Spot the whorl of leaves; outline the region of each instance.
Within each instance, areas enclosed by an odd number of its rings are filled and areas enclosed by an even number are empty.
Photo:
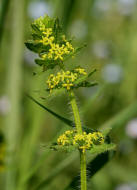
[[[46,15],[43,17],[41,17],[36,20],[31,24],[32,32],[31,34],[32,38],[33,39],[28,40],[25,44],[28,49],[38,54],[40,58],[36,59],[35,58],[35,63],[38,65],[43,67],[43,71],[45,71],[49,69],[53,69],[54,67],[58,65],[61,69],[62,68],[64,67],[63,62],[67,60],[69,58],[73,56],[79,52],[84,46],[76,48],[75,48],[74,52],[72,52],[69,54],[64,56],[64,60],[63,61],[61,60],[48,59],[48,58],[43,60],[41,57],[41,55],[48,53],[50,49],[51,48],[49,44],[45,45],[39,41],[42,40],[43,34],[43,30],[42,32],[41,27],[44,26],[46,30],[47,29],[49,28],[52,29],[52,36],[54,36],[54,43],[59,45],[60,46],[61,46],[66,43],[63,39],[64,34],[58,18],[50,18],[50,17]],[[67,42],[71,42],[73,40],[71,39],[67,39]]]

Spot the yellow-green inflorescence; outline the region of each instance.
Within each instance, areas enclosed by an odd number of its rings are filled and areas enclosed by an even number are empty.
[[[46,46],[49,45],[48,51],[45,53],[43,53],[40,55],[43,60],[49,59],[54,60],[59,60],[63,61],[64,60],[64,56],[74,53],[74,49],[75,50],[71,43],[68,41],[67,40],[64,34],[61,37],[60,42],[57,43],[56,40],[55,33],[52,28],[47,28],[47,27],[42,21],[43,20],[42,16],[39,20],[39,28],[42,34],[41,39],[35,41],[41,43]]]
[[[59,60],[63,61],[64,60],[64,56],[67,55],[72,54],[70,53],[74,52],[74,48],[72,46],[69,42],[65,42],[67,43],[60,45],[52,42],[54,42],[54,37],[52,36],[48,38],[47,37],[43,37],[43,39],[39,41],[41,42],[45,45],[49,44],[50,46],[50,48],[48,52],[44,54],[41,55],[42,59],[44,60],[48,58],[48,59]]]
[[[69,91],[70,90],[74,87],[75,83],[76,80],[80,78],[79,77],[86,75],[87,75],[87,71],[86,73],[85,69],[78,67],[80,68],[75,68],[74,70],[70,71],[66,71],[62,70],[55,75],[54,74],[50,74],[50,76],[49,76],[47,81],[48,87],[48,88],[50,91],[51,93],[53,89],[60,88],[65,88]]]
[[[59,137],[57,140],[58,145],[63,146],[61,147],[65,146],[69,146],[69,145],[77,147],[80,150],[82,150],[82,152],[86,152],[84,151],[89,150],[95,145],[99,145],[104,143],[104,138],[101,132],[97,132],[89,133],[83,132],[82,134],[78,134],[76,130],[69,130],[71,131],[66,131],[65,133],[60,136]]]
[[[46,15],[43,17],[41,17],[37,19],[33,22],[31,26],[32,28],[32,39],[29,40],[25,43],[28,49],[38,54],[39,58],[35,59],[36,64],[43,67],[43,71],[45,71],[49,69],[53,69],[54,67],[58,66],[61,68],[65,67],[64,66],[63,64],[68,58],[76,56],[74,55],[82,48],[74,47],[73,47],[72,43],[72,39],[68,39],[64,33],[58,19],[56,18],[50,18],[50,17]]]

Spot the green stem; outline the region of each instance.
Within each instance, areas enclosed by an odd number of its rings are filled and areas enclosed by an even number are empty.
[[[84,152],[80,151],[80,158],[81,172],[81,190],[87,190],[87,186],[86,171],[86,152]]]
[[[75,96],[72,90],[70,93],[70,101],[72,108],[74,116],[76,128],[77,128],[77,132],[80,134],[82,134],[82,127],[80,119],[79,111],[77,105]],[[81,175],[81,190],[87,190],[86,171],[86,152],[84,152],[80,150],[79,153],[80,151],[80,159]]]
[[[82,128],[80,118],[79,112],[76,101],[75,96],[72,90],[70,93],[70,101],[72,108],[74,116],[76,126],[77,130],[78,133],[82,134]]]

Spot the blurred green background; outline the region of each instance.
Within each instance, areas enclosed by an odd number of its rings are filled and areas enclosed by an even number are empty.
[[[47,73],[39,74],[40,68],[34,64],[35,54],[26,49],[24,42],[30,37],[30,25],[33,20],[45,14],[55,17],[59,17],[63,26],[65,33],[75,36],[75,42],[78,46],[86,42],[87,46],[80,54],[66,64],[73,64],[82,65],[88,70],[95,67],[97,71],[93,78],[100,84],[96,87],[87,89],[83,88],[76,91],[77,99],[83,123],[89,127],[97,129],[112,125],[114,127],[111,136],[113,142],[117,144],[117,151],[114,157],[98,172],[89,180],[88,189],[97,190],[137,190],[137,103],[137,0],[36,0],[0,0],[0,95],[0,190],[33,190],[37,189],[50,190],[65,190],[74,178],[79,172],[79,158],[77,153],[66,154],[49,151],[45,148],[51,141],[55,141],[59,134],[68,127],[45,111],[26,97],[26,93],[31,95],[48,107],[67,118],[72,118],[71,110],[67,97],[61,95],[53,98],[46,99],[48,94],[45,92]],[[36,187],[44,181],[44,185],[40,188]],[[39,73],[33,76],[33,72]]]

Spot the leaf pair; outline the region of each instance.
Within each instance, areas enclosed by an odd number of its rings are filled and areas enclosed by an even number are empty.
[[[74,128],[75,127],[75,123],[72,121],[56,113],[40,103],[32,97],[28,95],[26,96],[29,98],[38,105],[47,111],[55,117],[69,126]],[[102,145],[94,145],[94,147],[90,150],[87,152],[94,154],[99,154],[103,152],[110,151],[108,150],[112,150],[116,147],[115,146],[114,144],[110,144],[109,142],[109,145],[107,141],[106,143],[105,143]],[[88,132],[86,133],[91,133],[96,131],[98,130],[94,130],[85,126],[83,126],[84,131]],[[57,149],[55,150],[61,149],[60,146],[59,146],[55,143],[54,142],[51,146],[52,149]],[[72,150],[73,152],[74,148],[75,147],[70,147],[69,152]],[[68,147],[67,146],[62,148],[64,148],[64,151],[67,151]]]

